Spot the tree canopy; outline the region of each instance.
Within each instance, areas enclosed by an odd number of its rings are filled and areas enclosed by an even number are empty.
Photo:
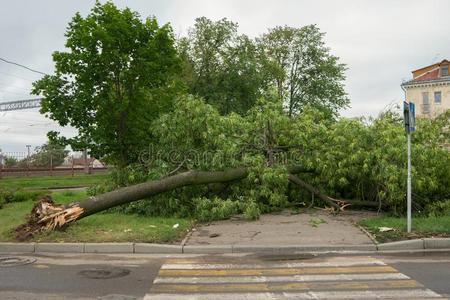
[[[181,39],[178,44],[179,50],[184,60],[184,79],[190,93],[202,97],[209,103],[215,106],[223,115],[233,111],[242,114],[246,113],[254,104],[265,88],[265,74],[261,63],[260,52],[257,44],[245,35],[238,35],[238,25],[226,19],[222,19],[214,22],[204,17],[196,18],[195,25],[189,31],[188,36]]]
[[[215,106],[222,115],[233,111],[243,115],[253,106],[259,97],[272,90],[276,90],[279,98],[290,116],[297,114],[308,104],[326,111],[330,116],[336,116],[339,109],[346,107],[349,102],[344,89],[345,65],[339,62],[338,58],[330,53],[330,49],[325,46],[324,35],[315,25],[305,26],[300,28],[284,27],[276,27],[254,40],[245,35],[238,35],[238,25],[226,19],[215,22],[203,17],[197,19],[188,36],[179,41],[178,46],[184,60],[184,78],[190,93],[201,96],[209,103]]]
[[[297,114],[307,105],[317,107],[331,115],[336,115],[339,109],[346,107],[350,103],[344,90],[345,70],[345,65],[339,62],[338,58],[330,53],[330,49],[325,46],[324,35],[315,24],[299,28],[287,27],[278,27],[271,29],[258,40],[265,54],[265,61],[268,74],[274,85],[290,116]]]
[[[69,125],[78,129],[78,137],[66,140],[74,149],[89,148],[94,155],[109,158],[119,165],[124,166],[135,160],[139,152],[151,138],[150,124],[161,112],[170,108],[176,84],[173,77],[179,70],[179,60],[175,49],[172,31],[169,25],[159,26],[155,18],[148,18],[142,21],[139,15],[127,8],[120,10],[109,2],[102,4],[97,2],[89,15],[83,18],[78,12],[69,24],[66,34],[66,52],[57,51],[52,54],[55,65],[55,74],[49,75],[34,83],[34,93],[43,95],[41,111],[63,126]],[[51,137],[57,137],[54,132]]]

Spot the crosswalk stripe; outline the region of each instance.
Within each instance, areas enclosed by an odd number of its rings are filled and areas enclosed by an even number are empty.
[[[293,282],[283,283],[255,283],[233,284],[156,284],[152,287],[154,292],[164,292],[168,293],[175,292],[259,292],[264,291],[271,292],[297,290],[331,290],[354,289],[391,288],[404,288],[408,287],[413,288],[423,286],[415,280],[381,280],[379,281],[361,281],[339,282]]]
[[[400,289],[398,290],[387,290],[365,291],[319,291],[288,293],[208,293],[191,295],[193,294],[147,294],[144,300],[209,300],[213,299],[228,300],[252,300],[256,299],[261,300],[287,299],[310,300],[324,299],[335,300],[363,299],[367,300],[372,299],[407,299],[411,300],[418,299],[443,299],[440,295],[428,289]]]
[[[225,277],[159,277],[154,280],[154,284],[163,283],[167,283],[180,284],[178,283],[195,284],[228,283],[254,283],[277,282],[298,282],[321,281],[341,281],[364,280],[377,280],[400,279],[409,279],[409,277],[401,273],[370,273],[368,274],[336,274],[314,275],[304,275],[282,276],[247,276]]]
[[[314,268],[310,267],[300,268],[274,268],[246,269],[160,269],[159,276],[177,277],[181,276],[253,276],[287,275],[304,274],[324,274],[329,273],[333,274],[342,273],[397,273],[397,270],[389,266],[363,266],[359,267],[326,267]]]
[[[381,261],[373,260],[365,260],[363,261],[359,261],[317,262],[308,263],[304,262],[290,263],[278,263],[256,264],[237,264],[203,263],[191,264],[193,263],[166,264],[162,265],[161,269],[242,269],[265,268],[288,268],[311,267],[344,267],[348,266],[369,265],[387,265]]]
[[[162,266],[158,275],[153,282],[151,293],[146,295],[145,300],[170,300],[174,299],[187,300],[203,300],[218,299],[222,300],[277,299],[328,299],[332,300],[365,299],[444,299],[438,294],[423,287],[423,285],[380,260],[369,257],[328,257],[306,261],[274,262],[247,261],[243,264],[233,263],[226,263],[223,257],[208,257],[208,259],[169,259]]]

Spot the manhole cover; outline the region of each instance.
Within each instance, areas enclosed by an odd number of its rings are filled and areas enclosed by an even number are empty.
[[[37,260],[33,258],[13,257],[0,257],[0,267],[9,267],[25,265],[33,263]]]
[[[78,273],[80,275],[87,278],[94,279],[106,279],[122,277],[128,275],[130,272],[130,270],[121,268],[110,267],[107,267],[103,268],[95,268],[83,270]]]

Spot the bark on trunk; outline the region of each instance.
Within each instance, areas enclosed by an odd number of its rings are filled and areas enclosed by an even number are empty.
[[[204,172],[206,171],[191,171],[185,172],[158,180],[143,183],[123,188],[97,196],[88,198],[75,203],[69,204],[69,206],[77,205],[84,210],[80,216],[79,219],[122,204],[128,203],[152,196],[181,187],[193,185],[197,185],[213,183],[222,183],[242,179],[247,176],[247,168],[237,168],[224,171]]]

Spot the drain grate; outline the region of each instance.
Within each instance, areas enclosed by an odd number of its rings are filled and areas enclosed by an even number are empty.
[[[35,262],[37,260],[33,258],[15,257],[0,257],[0,267],[9,267],[20,266],[30,264]]]
[[[83,270],[78,273],[81,276],[86,278],[95,279],[107,279],[123,277],[129,274],[130,274],[130,270],[122,268],[112,267],[106,267],[102,268],[95,268]]]

